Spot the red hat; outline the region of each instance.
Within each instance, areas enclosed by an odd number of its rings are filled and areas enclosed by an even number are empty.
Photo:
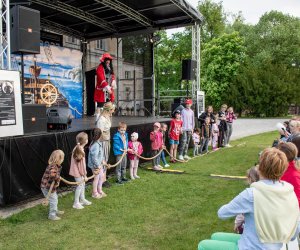
[[[112,56],[108,53],[104,53],[101,58],[100,61],[103,62],[104,62],[105,59],[113,60]]]
[[[188,104],[192,105],[193,103],[191,99],[186,99],[185,102],[185,104]]]

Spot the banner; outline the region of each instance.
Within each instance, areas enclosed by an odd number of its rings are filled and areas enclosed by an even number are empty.
[[[83,101],[82,94],[82,66],[81,68],[82,53],[78,50],[55,46],[48,43],[41,44],[41,53],[37,55],[24,55],[24,73],[25,79],[24,88],[25,104],[45,104],[50,107],[56,105],[69,107],[74,117],[79,119],[82,115],[82,105]],[[21,57],[18,55],[13,57],[12,62],[15,70],[21,70]]]
[[[12,71],[0,70],[0,137],[12,136],[19,135],[23,135],[23,127],[22,110],[20,88],[20,76],[18,71]]]

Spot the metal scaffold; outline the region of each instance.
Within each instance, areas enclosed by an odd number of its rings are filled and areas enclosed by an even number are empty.
[[[196,61],[196,80],[193,81],[192,86],[192,96],[193,100],[195,97],[196,99],[197,91],[200,91],[200,49],[200,24],[196,22],[194,26],[192,26],[192,60]]]
[[[9,70],[11,69],[11,58],[10,37],[10,12],[9,5],[10,1],[8,0],[0,0],[0,13],[1,17],[0,26],[0,69],[4,69]]]

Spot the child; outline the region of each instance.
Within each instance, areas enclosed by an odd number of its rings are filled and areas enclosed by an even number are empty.
[[[179,137],[182,132],[182,126],[183,122],[181,119],[181,114],[179,110],[176,110],[174,114],[175,116],[175,118],[171,120],[169,132],[169,138],[171,159],[170,162],[175,163],[176,161],[177,148],[179,144]]]
[[[254,166],[248,170],[247,173],[247,181],[249,185],[250,185],[255,182],[259,181],[258,166]],[[234,231],[239,234],[242,234],[243,232],[245,219],[243,214],[240,214],[236,216],[235,220]]]
[[[93,180],[93,184],[92,195],[93,198],[98,199],[105,197],[106,197],[106,194],[102,191],[102,187],[103,181],[102,179],[104,174],[104,165],[107,163],[104,161],[104,157],[103,155],[104,151],[103,149],[103,145],[101,141],[102,132],[99,128],[95,128],[92,132],[92,140],[91,144],[89,148],[88,163],[88,167],[92,169],[93,173],[95,176]]]
[[[78,209],[84,209],[83,205],[91,205],[91,202],[85,199],[85,181],[87,180],[87,176],[85,156],[84,147],[88,142],[88,136],[86,133],[82,132],[76,136],[76,140],[77,144],[73,150],[71,158],[71,161],[69,175],[73,176],[74,177],[76,182],[82,182],[76,188],[75,193],[75,197],[74,201],[73,208]]]
[[[181,114],[182,118],[181,116],[183,122],[182,127],[183,132],[180,138],[179,156],[179,160],[185,160],[183,159],[189,160],[190,158],[187,154],[190,140],[195,126],[195,117],[194,112],[191,108],[191,107],[193,103],[191,99],[187,99],[185,102],[186,106],[182,111]]]
[[[193,135],[192,136],[194,145],[193,150],[193,155],[194,157],[199,154],[199,148],[200,144],[199,146],[200,140],[200,132],[199,128],[195,128],[194,131]]]
[[[113,136],[113,151],[116,158],[117,163],[121,158],[125,150],[126,151],[127,151],[128,145],[128,136],[126,132],[127,126],[124,122],[120,122],[119,124],[117,133]],[[129,181],[126,177],[127,156],[125,155],[122,160],[116,167],[115,171],[117,179],[116,182],[118,184],[124,184],[122,183]]]
[[[166,132],[168,128],[167,124],[166,123],[162,123],[161,125],[161,129],[160,130],[163,136],[163,143],[165,146]],[[162,151],[161,154],[161,159],[164,165],[164,167],[168,167],[170,166],[167,162],[166,160],[164,151]]]
[[[58,203],[57,189],[59,185],[60,181],[61,165],[64,160],[64,152],[61,150],[56,150],[52,152],[48,161],[48,165],[45,171],[41,181],[41,190],[44,196],[47,197],[52,182],[54,182],[54,185],[51,191],[51,193],[49,197],[49,212],[48,219],[56,221],[61,219],[61,218],[57,216],[60,215],[64,214],[64,211],[59,211],[57,207]]]
[[[128,146],[128,157],[130,161],[130,176],[132,180],[141,178],[137,175],[138,166],[139,162],[139,157],[137,157],[143,153],[143,149],[142,145],[138,140],[137,142],[138,137],[138,133],[135,133],[135,132],[131,134],[131,141],[129,141]]]
[[[153,126],[154,128],[154,129],[150,134],[151,147],[152,151],[152,156],[153,156],[157,155],[160,150],[164,147],[163,144],[163,136],[161,132],[160,131],[161,125],[159,122],[155,122]],[[159,170],[163,169],[159,166],[160,160],[160,155],[157,156],[157,157],[152,160],[153,170]]]
[[[202,154],[205,149],[205,153],[208,153],[208,144],[211,137],[211,129],[210,118],[208,117],[205,118],[205,122],[202,126],[201,131],[201,139],[200,154]]]
[[[278,148],[280,151],[284,152],[286,156],[289,163],[287,169],[281,178],[282,181],[285,181],[289,183],[294,186],[294,191],[297,197],[299,205],[300,207],[300,172],[299,167],[296,160],[298,154],[298,150],[295,144],[291,143],[292,142],[288,142],[286,143],[279,143]]]
[[[219,149],[217,145],[218,141],[219,133],[218,121],[218,117],[216,114],[214,122],[212,124],[212,150],[215,151]]]
[[[226,128],[225,143],[225,147],[231,147],[229,143],[231,135],[232,135],[232,128],[233,120],[235,120],[237,119],[233,111],[233,107],[229,107],[227,110],[226,115]]]

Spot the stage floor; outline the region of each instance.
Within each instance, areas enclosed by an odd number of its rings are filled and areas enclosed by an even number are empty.
[[[123,116],[113,116],[112,119],[112,127],[117,127],[120,121],[121,122],[125,122],[128,126],[135,125],[139,125],[152,123],[159,122],[166,122],[171,120],[171,118],[167,118],[147,117],[143,117]],[[94,128],[95,128],[95,117],[83,117],[85,118],[75,119],[72,122],[71,128],[65,131],[72,132],[83,130],[90,130]]]

